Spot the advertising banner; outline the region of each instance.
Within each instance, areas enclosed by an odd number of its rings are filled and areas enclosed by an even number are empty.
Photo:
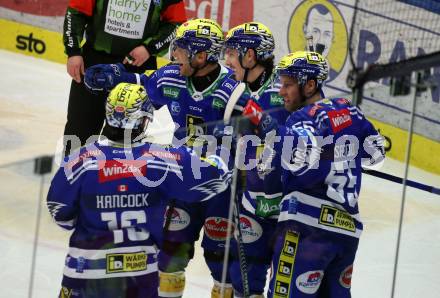
[[[241,23],[254,20],[265,24],[273,31],[276,44],[276,61],[289,52],[306,49],[306,36],[312,35],[316,47],[321,48],[330,65],[330,77],[324,89],[327,96],[340,95],[349,96],[350,91],[346,84],[347,75],[352,67],[349,51],[350,28],[354,12],[354,0],[331,1],[327,0],[273,0],[269,1],[257,0],[185,0],[187,18],[210,18],[216,20],[222,27],[225,32]],[[368,16],[377,26],[366,26],[358,29],[353,60],[356,65],[396,62],[418,54],[429,52],[430,40],[440,40],[440,32],[433,30],[432,20],[439,20],[439,11],[415,5],[423,1],[395,1],[397,10],[419,10],[423,12],[423,19],[400,19],[395,11],[382,11],[378,8],[364,9],[362,13]],[[65,61],[61,39],[62,25],[68,0],[40,0],[26,1],[0,0],[0,19],[4,34],[0,37],[1,47],[31,55],[61,62]],[[408,129],[412,95],[404,97],[389,97],[389,79],[383,79],[369,84],[365,90],[362,108],[367,115],[387,124],[404,130]],[[415,120],[415,133],[435,142],[440,142],[440,87],[424,91],[418,96]],[[390,34],[383,30],[386,25],[391,28],[400,27],[406,29],[400,34]],[[436,78],[440,82],[440,67],[430,70],[430,76]],[[133,0],[153,5],[152,0]],[[403,152],[397,153],[399,159],[403,158]],[[428,146],[422,142],[421,147]]]

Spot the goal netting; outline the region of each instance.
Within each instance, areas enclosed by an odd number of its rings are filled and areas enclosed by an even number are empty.
[[[374,0],[364,1],[356,0],[355,8],[350,35],[350,57],[353,70],[348,82],[351,87],[361,87],[367,82],[386,77],[406,76],[417,70],[427,70],[440,65],[440,0]]]
[[[361,68],[365,68],[368,60],[357,55],[359,50],[368,55],[371,61],[374,57],[374,62],[380,64],[386,64],[403,60],[440,51],[440,1],[428,0],[377,0],[361,1],[357,1],[355,20],[353,21],[351,45],[356,45],[356,48],[351,48],[351,54],[357,60],[355,66]],[[376,40],[382,41],[378,44]]]

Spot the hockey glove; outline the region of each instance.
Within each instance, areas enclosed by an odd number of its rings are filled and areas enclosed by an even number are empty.
[[[236,149],[236,134],[234,134],[233,127],[222,123],[223,124],[217,124],[214,128],[212,133],[213,135],[216,139],[216,154],[220,156],[223,156],[223,152],[228,152],[234,154]],[[229,162],[233,161],[233,158],[229,158]]]
[[[252,124],[256,126],[257,135],[263,138],[271,131],[276,129],[278,125],[277,121],[267,113],[264,112],[261,107],[257,103],[252,100],[249,100],[243,110],[243,115],[249,119]]]
[[[233,128],[232,126],[228,126],[224,124],[217,124],[213,129],[213,135],[216,139],[220,139],[224,137],[228,137],[233,135]]]
[[[123,82],[136,83],[136,75],[132,73],[126,71],[125,67],[120,63],[115,64],[98,64],[91,67],[86,70],[85,76],[84,83],[86,87],[91,93],[96,94],[103,91],[108,92],[118,84],[118,83]]]
[[[237,101],[234,107],[234,111],[243,113],[243,111],[249,101],[252,101],[248,96],[244,95],[245,96],[241,96]]]

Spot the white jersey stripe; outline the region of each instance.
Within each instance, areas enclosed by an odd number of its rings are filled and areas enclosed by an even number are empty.
[[[70,247],[68,253],[71,257],[76,258],[82,257],[86,259],[93,260],[102,259],[106,258],[106,254],[127,253],[134,253],[144,251],[148,254],[152,254],[157,253],[157,248],[151,245],[149,246],[140,246],[124,247],[108,249],[92,250],[94,249],[85,249]]]
[[[146,270],[131,272],[106,273],[106,269],[86,269],[81,272],[77,272],[75,268],[64,267],[63,274],[68,277],[72,278],[81,279],[99,279],[119,277],[128,277],[144,275],[154,273],[158,271],[158,266],[156,261],[155,263],[147,264],[147,268]]]
[[[179,79],[168,77],[163,77],[159,79],[158,80],[157,82],[158,84],[163,82],[166,81],[174,82],[183,84],[184,86],[186,83],[186,81],[181,79]]]

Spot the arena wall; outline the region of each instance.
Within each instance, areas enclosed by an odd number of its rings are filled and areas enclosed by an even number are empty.
[[[276,59],[289,52],[305,49],[305,32],[311,10],[318,5],[329,10],[332,21],[332,34],[326,55],[331,66],[331,77],[325,88],[326,96],[343,95],[349,96],[350,91],[345,84],[348,72],[351,68],[348,49],[349,44],[350,25],[352,21],[354,0],[338,1],[314,0],[305,1],[288,0],[259,1],[255,0],[185,0],[188,18],[203,17],[216,19],[226,31],[243,22],[254,20],[265,24],[272,29],[276,42]],[[64,15],[68,0],[48,0],[22,1],[0,0],[0,23],[3,33],[0,37],[0,48],[61,63],[66,63],[61,34]],[[389,97],[389,81],[383,80],[369,85],[365,93],[362,107],[366,115],[373,119],[376,126],[380,128],[382,133],[391,138],[392,148],[388,155],[399,160],[404,160],[412,97]],[[413,141],[411,164],[440,175],[440,101],[440,87],[418,94],[414,128],[416,133]],[[394,44],[393,56],[398,55],[402,56],[411,46],[405,38],[395,40],[376,35],[373,28],[363,28],[374,38],[369,41],[368,50],[381,49],[381,44],[388,43]],[[440,68],[431,69],[433,77],[440,76]],[[400,22],[386,15],[380,16],[389,22]],[[430,28],[419,27],[419,30],[428,32]],[[432,38],[440,38],[435,33]]]

